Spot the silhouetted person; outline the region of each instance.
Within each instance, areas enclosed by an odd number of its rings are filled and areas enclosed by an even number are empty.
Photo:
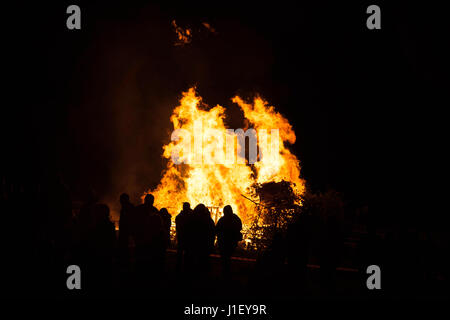
[[[128,264],[130,259],[129,246],[130,237],[132,236],[132,224],[135,207],[130,201],[128,194],[124,193],[120,197],[121,208],[120,212],[119,225],[119,235],[118,239],[119,253],[119,259],[122,267],[128,270]]]
[[[90,238],[89,238],[91,231],[94,226],[95,221],[94,220],[94,208],[96,205],[98,200],[97,196],[92,189],[88,192],[86,201],[81,207],[77,217],[77,235],[80,246],[83,248],[89,245]]]
[[[48,231],[58,250],[62,250],[66,243],[72,218],[72,203],[70,193],[68,187],[63,182],[61,177],[58,177],[56,184],[52,186],[52,189],[49,194],[48,205],[49,216],[48,223],[49,230]]]
[[[77,217],[75,234],[76,242],[74,249],[74,260],[75,264],[79,265],[82,270],[87,268],[93,254],[91,245],[93,232],[94,232],[95,220],[95,208],[97,204],[97,197],[94,191],[91,189],[88,193],[85,203],[81,207]]]
[[[123,192],[120,197],[120,201],[121,207],[119,221],[119,245],[121,246],[128,247],[128,242],[131,235],[131,222],[134,209],[134,205],[130,202],[129,195]]]
[[[138,282],[144,286],[153,285],[159,280],[159,274],[161,270],[163,255],[162,257],[164,237],[163,225],[157,209],[153,206],[154,198],[152,194],[147,194],[144,199],[144,203],[136,207],[136,221],[135,254]]]
[[[216,230],[217,237],[219,250],[221,256],[221,260],[223,269],[223,273],[225,276],[229,276],[230,270],[230,264],[231,256],[236,247],[238,242],[242,240],[242,236],[241,232],[242,228],[242,221],[237,215],[233,213],[231,205],[226,205],[223,210],[224,215],[219,220],[217,223]]]
[[[159,214],[163,224],[164,240],[164,244],[165,248],[169,247],[170,243],[170,236],[171,220],[171,216],[166,208],[162,208],[159,212]]]
[[[112,261],[116,238],[115,233],[115,227],[109,216],[110,212],[109,207],[104,204],[99,204],[94,206],[94,224],[91,236],[91,241],[90,245],[92,250],[91,260],[87,272],[91,272],[92,277],[90,278],[91,286],[94,290],[106,293],[108,289],[110,289],[112,278]]]
[[[193,211],[190,207],[190,205],[188,202],[184,202],[182,211],[176,216],[175,221],[176,226],[177,248],[177,258],[176,267],[179,272],[183,264],[184,256],[186,250],[187,244],[187,236],[188,238],[187,231],[187,227],[189,219],[192,218]]]
[[[215,235],[215,227],[214,222],[210,216],[210,211],[202,204],[198,204],[193,211],[192,218],[188,220],[187,233],[187,251],[186,253],[189,258],[190,270],[198,274],[204,274],[208,271],[209,265],[209,255],[213,250]]]
[[[25,240],[27,236],[37,232],[42,232],[44,237],[46,245],[41,249],[45,249],[39,253],[51,261],[46,267],[50,277],[56,281],[62,281],[62,278],[55,278],[55,274],[67,264],[67,259],[72,240],[72,205],[70,193],[68,188],[63,182],[61,175],[55,181],[48,186],[49,190],[46,194],[45,201],[46,205],[45,214],[40,215],[37,211],[38,209],[38,199],[26,189],[24,191],[30,196],[22,200],[25,210],[24,214],[28,214],[33,213],[34,216],[41,217],[43,224],[38,225],[34,223],[30,224],[22,224],[21,229],[25,234],[25,236],[18,236]],[[42,230],[25,229],[24,226],[39,226]],[[30,221],[33,217],[28,218],[24,215],[20,215],[23,221]],[[47,282],[46,286],[53,285]],[[35,243],[35,239],[29,239]],[[53,284],[58,287],[57,283]]]
[[[90,212],[92,206],[96,204],[98,200],[98,197],[96,193],[93,189],[89,189],[89,191],[88,191],[85,199],[85,203],[81,206],[78,216],[78,220],[83,224],[91,218],[92,216]]]
[[[170,245],[170,236],[171,220],[171,216],[167,210],[166,208],[162,208],[158,213],[160,217],[162,224],[162,231],[161,262],[163,268],[165,265],[166,255],[166,251],[167,249]]]

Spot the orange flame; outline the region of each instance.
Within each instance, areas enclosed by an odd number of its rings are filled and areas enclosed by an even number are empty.
[[[247,103],[237,96],[232,99],[242,110],[245,117],[257,132],[259,153],[258,161],[253,165],[241,157],[239,151],[241,147],[237,142],[236,135],[230,135],[225,138],[210,134],[212,129],[216,132],[223,132],[224,137],[227,129],[224,123],[226,109],[219,105],[212,108],[205,108],[201,98],[196,93],[194,88],[190,88],[187,92],[183,92],[180,105],[175,108],[171,117],[174,130],[181,129],[185,130],[193,135],[172,141],[163,147],[163,157],[169,160],[159,185],[153,190],[147,191],[155,196],[155,206],[159,209],[165,206],[174,217],[181,210],[183,202],[189,202],[193,207],[200,203],[210,207],[220,207],[220,211],[228,203],[240,217],[245,225],[256,213],[254,204],[243,196],[249,197],[252,186],[256,183],[275,182],[285,180],[294,183],[294,191],[301,195],[304,191],[305,186],[304,182],[300,177],[300,168],[298,159],[286,148],[285,143],[294,144],[296,137],[294,131],[288,121],[263,99],[259,97],[254,99],[253,104]],[[174,151],[178,152],[180,159],[189,163],[175,164],[171,158]],[[268,140],[270,137],[270,145],[279,147],[276,153],[270,151]],[[205,163],[211,156],[220,161]],[[232,141],[231,148],[224,147],[229,145],[223,141]],[[191,161],[196,158],[204,160],[199,162]],[[279,134],[274,134],[273,129],[278,129]],[[192,136],[194,141],[192,145]]]
[[[174,20],[173,19],[171,23],[177,36],[177,41],[175,42],[175,46],[178,46],[187,44],[191,42],[192,38],[192,33],[191,29],[188,28],[184,29],[177,25],[176,21]]]

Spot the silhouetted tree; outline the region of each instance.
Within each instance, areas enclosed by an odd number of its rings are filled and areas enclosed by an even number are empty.
[[[253,198],[259,198],[259,203],[255,204],[257,213],[253,220],[249,231],[247,235],[254,247],[259,250],[266,248],[272,241],[275,234],[280,232],[282,233],[286,232],[288,226],[295,216],[301,212],[301,197],[294,189],[291,183],[284,180],[280,182],[272,182],[261,184],[257,184],[253,186]]]

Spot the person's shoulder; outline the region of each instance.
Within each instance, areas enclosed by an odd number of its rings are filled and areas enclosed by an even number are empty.
[[[181,220],[187,221],[192,215],[187,212],[183,211],[181,211],[180,214],[177,215],[176,218],[177,219],[181,221],[183,221]]]
[[[225,219],[224,220],[224,216],[223,216],[219,218],[217,222],[217,225],[221,224],[220,225],[224,223]]]
[[[160,214],[156,213],[157,214],[152,214],[148,215],[148,220],[149,218],[152,223],[157,223],[161,222],[162,224],[162,218]]]

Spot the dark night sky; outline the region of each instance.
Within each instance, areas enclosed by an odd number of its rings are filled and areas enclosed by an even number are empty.
[[[439,51],[434,46],[434,20],[426,18],[427,11],[417,5],[382,5],[382,30],[370,31],[365,26],[367,3],[355,4],[334,3],[285,5],[265,4],[243,6],[230,4],[217,6],[129,4],[123,1],[117,4],[77,1],[82,10],[82,30],[69,32],[65,26],[67,1],[52,5],[35,4],[8,9],[9,32],[6,39],[12,44],[4,49],[8,55],[8,82],[12,83],[10,108],[5,111],[10,126],[6,134],[13,156],[9,159],[20,175],[44,180],[59,170],[76,195],[91,184],[103,195],[116,194],[121,191],[138,192],[157,183],[162,166],[161,145],[169,139],[170,127],[169,116],[182,91],[195,84],[205,102],[233,107],[229,99],[238,93],[248,98],[258,92],[289,119],[297,134],[297,141],[293,149],[301,162],[303,176],[314,190],[325,190],[329,186],[343,192],[348,200],[367,205],[370,190],[380,182],[377,170],[387,162],[398,165],[392,154],[408,142],[392,141],[386,131],[395,129],[399,121],[407,122],[406,109],[410,112],[430,102],[429,97],[437,88]],[[219,32],[215,35],[194,35],[192,43],[183,47],[172,46],[175,36],[170,25],[171,19],[195,29],[205,20]],[[426,25],[417,23],[419,13],[425,17]]]

